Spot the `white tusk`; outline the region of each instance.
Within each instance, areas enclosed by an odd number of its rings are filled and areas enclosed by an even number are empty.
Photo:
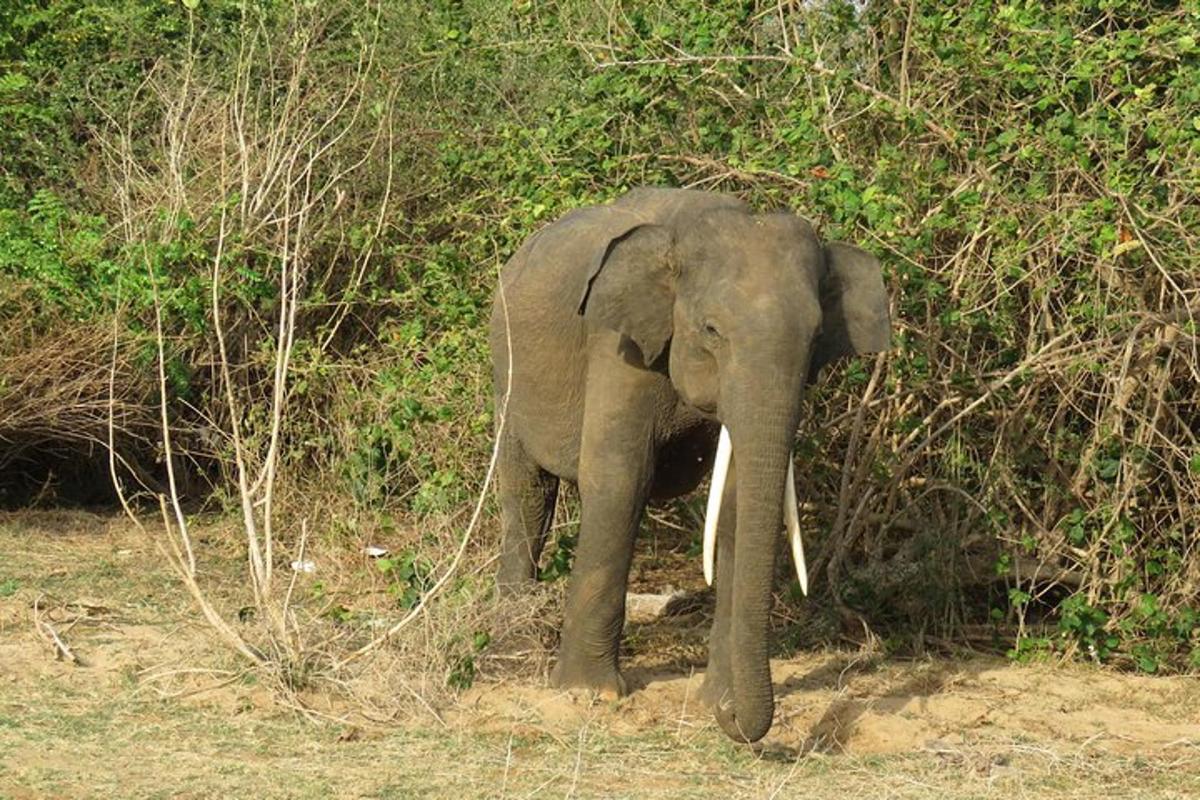
[[[807,571],[798,515],[798,506],[794,483],[794,463],[789,460],[788,471],[784,491],[784,511],[785,523],[789,537],[792,555],[802,593],[807,596]]]
[[[706,511],[703,539],[703,568],[706,584],[711,586],[713,582],[714,562],[716,543],[716,536],[725,484],[729,467],[732,457],[732,444],[727,428],[722,424],[719,437]]]

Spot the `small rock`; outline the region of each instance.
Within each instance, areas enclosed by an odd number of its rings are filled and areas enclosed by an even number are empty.
[[[626,621],[641,624],[655,621],[670,616],[678,615],[692,610],[699,605],[699,599],[697,595],[683,591],[676,590],[661,594],[628,593],[626,599]]]

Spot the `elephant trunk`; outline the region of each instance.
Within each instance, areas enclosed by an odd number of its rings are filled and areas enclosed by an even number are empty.
[[[764,402],[758,397],[743,414],[734,414],[729,424],[737,470],[737,508],[733,558],[735,575],[728,644],[731,660],[732,704],[716,711],[719,724],[732,739],[750,743],[763,737],[772,725],[774,707],[769,658],[769,617],[778,537],[783,527],[785,485],[798,418],[801,386],[780,386],[776,402]]]

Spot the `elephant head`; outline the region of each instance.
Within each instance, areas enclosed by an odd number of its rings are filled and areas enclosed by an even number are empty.
[[[807,222],[789,213],[756,214],[737,202],[690,212],[684,209],[656,222],[633,222],[622,226],[597,256],[579,308],[589,322],[619,331],[629,348],[628,358],[639,358],[646,369],[665,370],[682,401],[719,420],[736,463],[736,531],[732,556],[734,576],[730,634],[732,703],[716,710],[719,723],[732,738],[754,742],[768,731],[773,717],[773,696],[768,657],[770,612],[777,537],[782,527],[803,387],[825,365],[842,357],[886,349],[890,336],[887,299],[877,258],[860,249],[840,243],[822,243]],[[710,502],[709,528],[716,524],[721,487],[715,484]],[[729,446],[719,447],[714,485],[729,457]]]

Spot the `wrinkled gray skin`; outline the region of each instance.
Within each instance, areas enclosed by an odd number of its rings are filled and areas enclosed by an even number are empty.
[[[559,687],[589,687],[609,695],[623,695],[627,687],[618,669],[618,651],[634,539],[646,502],[692,491],[711,467],[720,423],[729,429],[734,451],[718,529],[715,583],[717,601],[703,694],[724,731],[737,741],[755,742],[769,730],[773,715],[768,623],[777,539],[782,530],[784,482],[799,418],[802,388],[822,365],[840,357],[885,349],[889,335],[887,301],[877,260],[866,252],[843,244],[821,244],[808,223],[789,213],[757,214],[736,198],[700,190],[634,189],[609,205],[575,210],[531,237],[503,269],[490,329],[498,410],[507,407],[498,462],[503,538],[497,585],[509,595],[533,579],[551,519],[560,478],[578,483],[582,504],[582,520],[553,682]]]

